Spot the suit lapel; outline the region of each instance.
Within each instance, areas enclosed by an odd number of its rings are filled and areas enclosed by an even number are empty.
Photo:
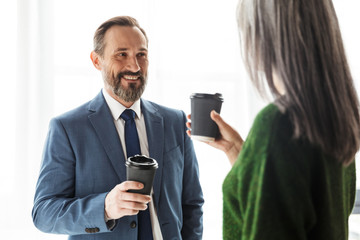
[[[147,135],[148,140],[149,152],[150,157],[155,159],[158,163],[158,168],[156,172],[153,187],[155,199],[155,205],[158,210],[158,205],[159,199],[163,165],[163,157],[164,135],[164,128],[163,117],[159,113],[157,109],[149,102],[142,99],[141,102],[142,111],[144,115]]]
[[[112,116],[103,96],[101,92],[90,102],[89,109],[90,113],[88,118],[95,130],[104,148],[111,163],[121,182],[126,181],[126,171],[124,154],[122,148],[118,134]]]
[[[95,130],[102,144],[111,163],[121,182],[126,181],[126,171],[124,155],[120,141],[111,113],[101,92],[90,102],[89,109],[90,113],[88,118]],[[141,106],[145,121],[150,157],[155,159],[158,163],[158,169],[156,173],[153,186],[155,198],[155,204],[158,209],[163,165],[164,128],[163,118],[159,113],[157,109],[148,101],[141,99]]]

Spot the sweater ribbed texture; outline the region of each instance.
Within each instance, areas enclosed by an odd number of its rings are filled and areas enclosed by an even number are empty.
[[[287,115],[280,112],[274,104],[270,104],[261,111],[256,118],[240,154],[236,162],[227,176],[223,184],[223,239],[230,240],[306,240],[310,239],[323,240],[348,240],[348,218],[354,205],[355,195],[355,162],[345,168],[335,159],[325,154],[318,148],[301,139],[293,139],[292,125]]]

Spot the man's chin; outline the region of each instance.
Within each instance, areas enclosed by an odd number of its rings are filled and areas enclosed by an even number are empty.
[[[132,88],[128,89],[114,89],[113,91],[115,95],[121,99],[126,102],[134,102],[140,99],[144,91],[141,91],[141,89],[135,89]]]
[[[124,91],[137,91],[141,88],[142,84],[141,81],[121,81],[121,85],[120,88]]]

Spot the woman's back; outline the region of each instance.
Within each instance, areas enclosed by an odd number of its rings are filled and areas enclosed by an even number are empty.
[[[237,161],[225,180],[223,186],[224,199],[223,232],[224,239],[244,239],[248,240],[263,239],[295,239],[347,239],[347,221],[354,203],[355,195],[355,164],[353,163],[346,168],[336,159],[327,155],[318,147],[312,145],[306,139],[293,139],[293,127],[287,114],[282,114],[273,103],[260,112],[256,119]]]

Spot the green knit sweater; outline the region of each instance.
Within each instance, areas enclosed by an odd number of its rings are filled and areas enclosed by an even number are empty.
[[[355,164],[353,163],[346,168],[333,158],[326,155],[316,147],[312,146],[306,141],[292,138],[292,126],[287,115],[281,113],[274,104],[270,104],[259,113],[255,120],[252,128],[237,160],[223,183],[223,239],[236,240],[284,240],[310,239],[323,240],[343,240],[348,239],[348,218],[354,205],[355,195]]]

